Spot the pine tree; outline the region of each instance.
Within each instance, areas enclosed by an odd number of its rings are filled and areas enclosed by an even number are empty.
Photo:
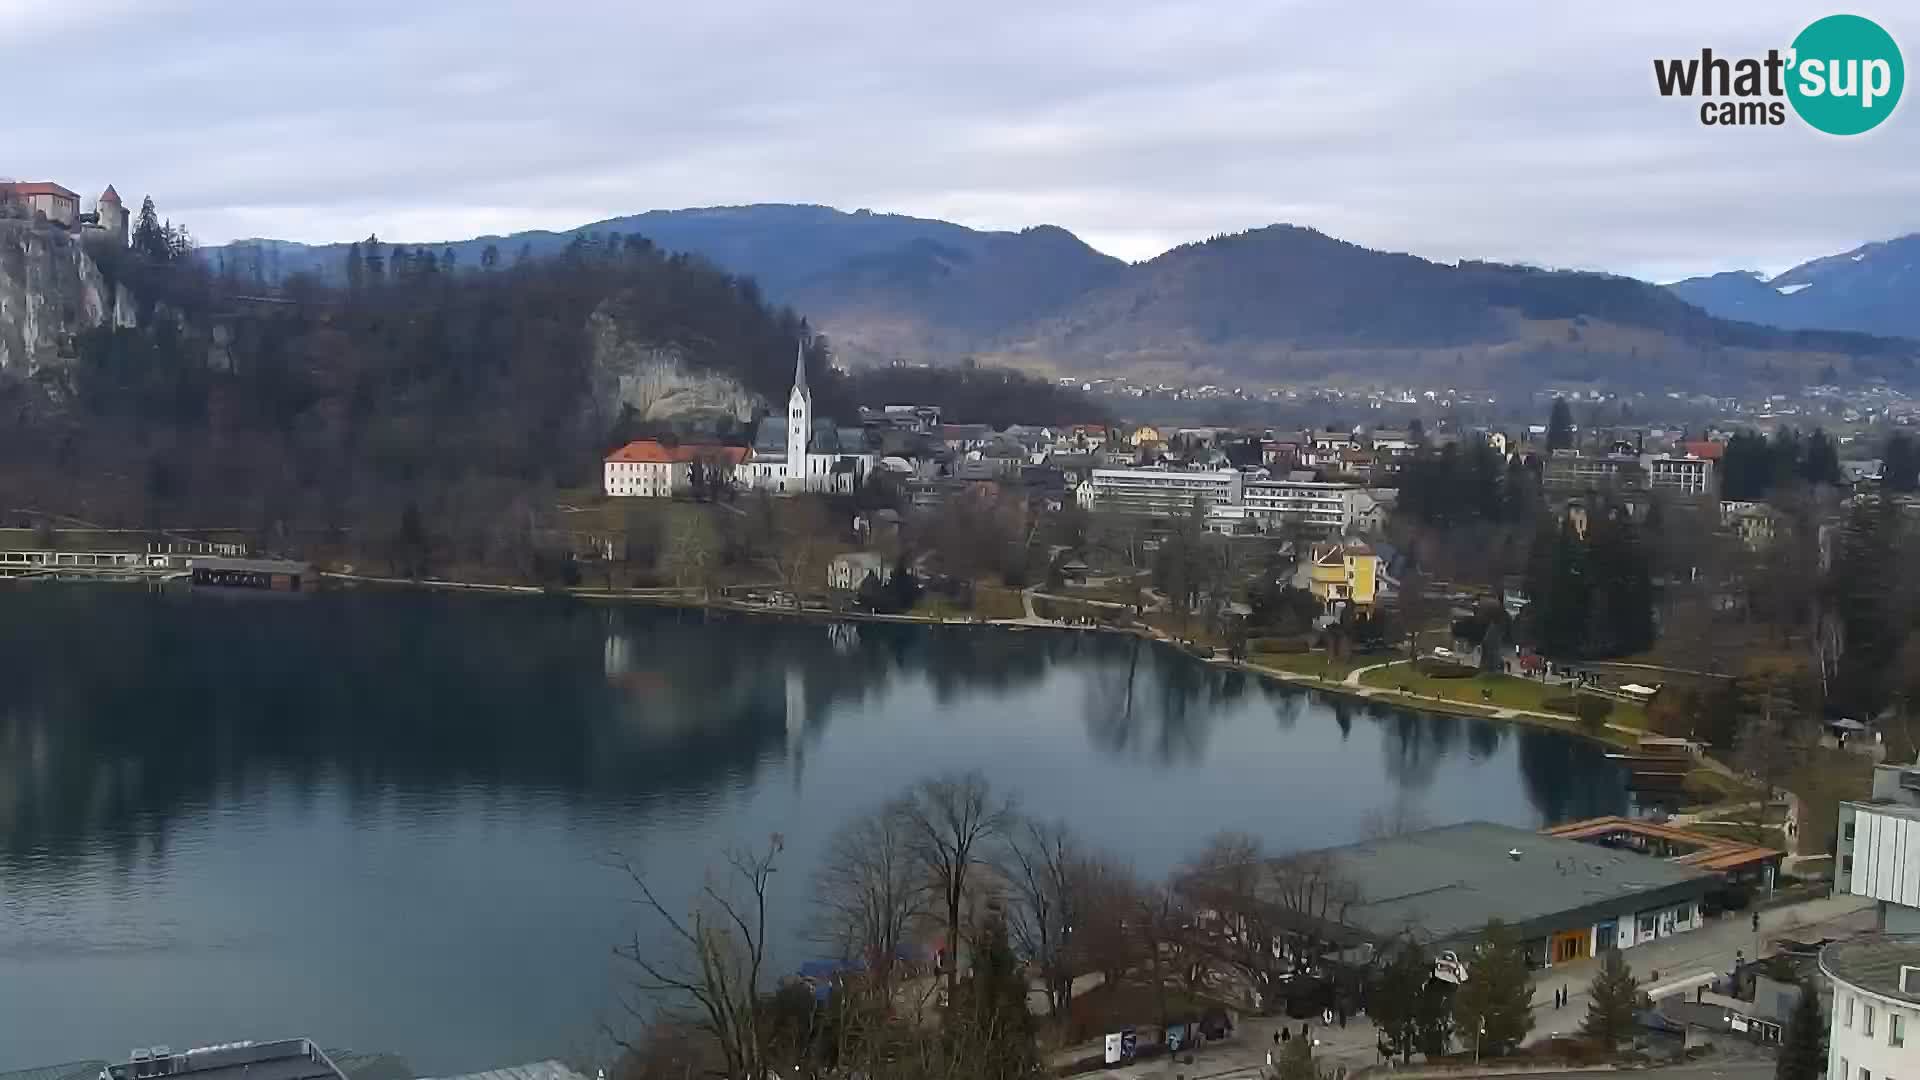
[[[1882,477],[1886,489],[1898,493],[1910,493],[1920,490],[1920,443],[1904,432],[1896,431],[1888,438],[1883,453]]]
[[[1574,431],[1570,407],[1565,399],[1556,397],[1553,403],[1547,435],[1547,447],[1549,451],[1572,448]]]
[[[377,287],[386,277],[386,269],[382,246],[376,234],[372,234],[363,242],[364,276],[366,284]]]
[[[1524,948],[1515,933],[1498,919],[1487,924],[1476,952],[1468,966],[1468,978],[1453,995],[1452,1012],[1455,1028],[1464,1044],[1479,1032],[1479,1050],[1483,1057],[1502,1057],[1515,1051],[1534,1025],[1530,1010],[1532,991]]]
[[[365,270],[361,246],[358,242],[350,244],[346,259],[345,273],[349,291],[357,292],[363,287]]]
[[[156,260],[165,260],[169,258],[170,252],[164,227],[159,219],[152,197],[144,196],[132,236],[132,248],[141,254]]]
[[[1799,999],[1789,1020],[1783,1041],[1776,1060],[1776,1080],[1817,1080],[1826,1063],[1827,1051],[1826,1043],[1827,1021],[1822,1015],[1816,988],[1803,982]]]
[[[497,268],[500,258],[499,248],[494,244],[490,243],[484,247],[481,256],[481,265],[484,270],[491,271]]]
[[[1589,988],[1590,1000],[1587,1016],[1582,1026],[1583,1035],[1604,1049],[1611,1050],[1631,1035],[1639,1002],[1639,985],[1618,949],[1609,949]]]
[[[1420,1047],[1425,991],[1433,971],[1431,959],[1417,943],[1407,941],[1402,943],[1380,975],[1378,983],[1369,998],[1368,1012],[1381,1033],[1383,1047],[1388,1055],[1398,1055],[1409,1064],[1413,1055]]]

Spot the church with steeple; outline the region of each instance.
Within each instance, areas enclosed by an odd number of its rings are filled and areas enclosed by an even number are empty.
[[[805,346],[803,341],[797,347],[795,374],[784,417],[770,416],[763,418],[755,435],[750,458],[734,472],[742,488],[782,494],[850,492],[860,485],[877,463],[877,456],[868,450],[862,429],[839,429],[829,420],[816,420],[806,374]]]

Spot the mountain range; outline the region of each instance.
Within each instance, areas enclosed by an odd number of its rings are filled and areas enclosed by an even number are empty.
[[[1920,234],[1912,234],[1806,262],[1770,279],[1758,272],[1729,272],[1685,279],[1669,286],[1677,295],[1714,315],[1787,328],[1833,328],[1920,339]]]
[[[1624,277],[1470,261],[1449,265],[1344,242],[1308,228],[1281,224],[1183,246],[1133,265],[1100,253],[1064,229],[1043,225],[1016,232],[981,231],[938,220],[800,205],[770,204],[652,212],[593,223],[567,232],[534,232],[420,246],[453,252],[457,266],[478,267],[489,245],[503,261],[554,254],[580,238],[643,235],[662,248],[695,254],[756,282],[770,299],[792,305],[828,334],[842,364],[977,359],[1060,374],[1096,374],[1239,383],[1403,381],[1507,389],[1569,383],[1705,390],[1737,383],[1777,386],[1876,378],[1914,382],[1920,344],[1822,328],[1817,320],[1763,327],[1771,312],[1730,309],[1719,299],[1736,291],[1718,276],[1663,287]],[[260,240],[206,249],[202,256],[229,273],[274,279],[305,271],[342,283],[349,248]],[[1844,268],[1830,267],[1801,289],[1745,281],[1783,301],[1815,290]],[[1892,277],[1871,303],[1864,283],[1846,287],[1864,309],[1887,309],[1901,283]],[[1848,264],[1894,265],[1876,254]]]

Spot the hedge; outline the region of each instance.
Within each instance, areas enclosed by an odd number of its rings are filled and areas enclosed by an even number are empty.
[[[1542,707],[1547,710],[1572,715],[1587,723],[1597,724],[1605,720],[1614,708],[1614,702],[1608,698],[1591,694],[1574,694],[1550,697],[1542,701]]]
[[[1420,675],[1438,679],[1461,679],[1473,677],[1480,673],[1477,668],[1467,665],[1438,660],[1422,659],[1415,666]]]

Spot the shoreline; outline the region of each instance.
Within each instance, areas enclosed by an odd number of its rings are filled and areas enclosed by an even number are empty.
[[[783,608],[688,596],[689,590],[673,587],[650,590],[611,590],[583,587],[551,589],[535,586],[399,578],[320,571],[317,578],[343,586],[562,597],[591,601],[635,603],[664,608],[813,621],[867,622],[938,627],[978,627],[1017,631],[1042,630],[1122,635],[1171,648],[1195,661],[1216,668],[1239,671],[1286,685],[1366,703],[1389,705],[1434,713],[1532,726],[1578,737],[1611,749],[1633,749],[1642,730],[1610,723],[1598,732],[1586,729],[1575,719],[1512,707],[1484,706],[1413,693],[1405,693],[1288,671],[1256,662],[1198,656],[1167,635],[1149,627],[1096,624],[1076,626],[1044,620],[1016,619],[947,619],[931,616],[882,614],[814,608]],[[1703,753],[1697,760],[1704,767],[1725,772],[1725,766]],[[1386,665],[1407,661],[1387,660]]]

